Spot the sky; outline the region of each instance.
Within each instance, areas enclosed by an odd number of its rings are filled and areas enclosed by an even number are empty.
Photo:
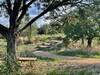
[[[37,9],[34,5],[31,6],[33,7],[29,9],[29,13],[31,18],[33,18],[38,15],[41,11]],[[44,17],[40,17],[36,22],[38,25],[39,26],[43,25],[44,23],[45,25],[45,18]]]

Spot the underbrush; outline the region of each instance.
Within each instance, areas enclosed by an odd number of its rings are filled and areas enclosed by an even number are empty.
[[[70,63],[68,66],[68,63],[63,63],[63,61],[53,61],[55,62],[48,61],[50,62],[46,61],[48,62],[42,61],[37,61],[32,64],[34,65],[29,67],[29,65],[25,65],[23,69],[22,67],[22,71],[24,71],[21,73],[25,73],[22,75],[99,75],[100,73],[100,69],[99,71],[100,68],[96,68],[95,66],[91,65],[84,66],[77,64],[72,66]]]
[[[47,73],[47,75],[94,75],[92,71],[87,71],[86,69],[84,70],[72,70],[67,69],[63,70],[52,70]]]
[[[40,61],[36,61],[29,63],[31,62],[27,62],[21,63],[20,64],[21,67],[17,67],[19,68],[19,71],[14,71],[13,75],[99,75],[100,73],[100,69],[99,71],[100,68],[96,68],[96,67],[92,65],[82,66],[81,64],[81,66],[77,64],[77,66],[73,65],[72,67],[71,63],[69,67],[68,64],[69,63],[63,63],[62,61],[54,62],[48,61],[50,62],[44,61],[38,60]],[[8,70],[9,69],[7,69],[5,64],[3,62],[0,66],[0,75],[9,75],[7,74]]]

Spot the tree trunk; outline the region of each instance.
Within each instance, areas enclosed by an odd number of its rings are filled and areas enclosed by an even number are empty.
[[[9,74],[7,75],[14,75],[11,73],[14,73],[16,64],[17,59],[16,61],[16,38],[14,34],[15,33],[10,33],[12,32],[8,33],[7,38],[7,58],[6,56],[7,66],[8,72]]]
[[[92,39],[94,38],[88,38],[87,45],[87,47],[92,47]]]
[[[84,45],[84,38],[82,38],[81,41],[81,45]]]
[[[30,24],[28,34],[28,39],[27,44],[31,44],[32,42],[32,26]]]

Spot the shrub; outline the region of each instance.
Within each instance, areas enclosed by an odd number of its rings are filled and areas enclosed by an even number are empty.
[[[68,46],[70,42],[68,38],[64,38],[63,41],[65,47],[69,47]]]
[[[33,52],[26,50],[22,52],[20,52],[20,57],[34,57],[35,55],[34,56]]]
[[[0,75],[21,75],[20,64],[18,62],[14,62],[13,64],[15,65],[12,66],[12,62],[8,61],[11,63],[9,64],[8,65],[6,60],[5,60],[1,63],[0,64]],[[11,66],[13,67],[15,68],[11,69]]]

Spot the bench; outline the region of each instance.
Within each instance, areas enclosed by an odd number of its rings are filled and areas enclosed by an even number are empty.
[[[18,57],[17,60],[22,62],[29,61],[36,61],[38,59],[36,58],[32,58],[28,57],[30,58],[26,57]]]
[[[28,62],[30,66],[32,66],[35,60],[36,62],[37,58],[32,57],[34,58],[30,57],[17,57],[17,60],[21,62],[21,63]],[[0,58],[1,61],[4,61],[4,58]]]
[[[17,60],[20,61],[24,62],[25,61],[36,61],[38,59],[36,58],[25,57],[18,57]],[[0,60],[2,60],[3,62],[4,58],[0,58]]]
[[[38,59],[36,58],[24,57],[20,57],[16,59],[22,63],[20,64],[26,63],[24,62],[28,62],[31,67],[34,65],[34,61],[36,61]],[[22,64],[22,66],[23,66],[23,65]]]

